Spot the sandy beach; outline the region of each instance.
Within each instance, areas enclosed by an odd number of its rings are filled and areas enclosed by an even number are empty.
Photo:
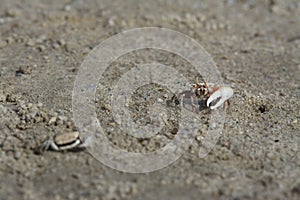
[[[262,1],[242,0],[206,1],[187,0],[145,1],[130,0],[102,1],[63,0],[31,1],[1,0],[0,7],[0,200],[21,199],[97,199],[101,200],[136,199],[152,200],[159,199],[174,200],[223,199],[300,199],[300,100],[300,2],[296,0],[281,1],[271,0]],[[209,126],[206,120],[199,127],[199,132],[193,139],[192,143],[179,159],[162,169],[146,173],[126,173],[111,168],[101,163],[85,149],[74,151],[47,151],[42,154],[37,153],[36,149],[46,140],[56,134],[77,130],[72,105],[72,94],[75,80],[82,63],[94,48],[107,39],[126,30],[144,27],[155,27],[172,29],[192,38],[210,54],[225,84],[233,88],[234,94],[227,109],[223,130],[215,145],[205,158],[198,158],[198,150]],[[169,106],[170,112],[164,128],[153,139],[138,139],[130,137],[120,129],[112,116],[113,109],[110,104],[111,89],[125,72],[139,64],[155,61],[175,68],[191,82],[196,81],[197,74],[188,62],[177,55],[160,50],[144,49],[122,56],[112,63],[99,83],[95,97],[96,114],[111,144],[118,148],[141,153],[152,152],[163,147],[175,137],[179,123],[177,118],[180,110],[176,105]],[[136,122],[143,124],[148,122],[147,113],[148,102],[160,101],[165,104],[173,96],[166,88],[153,84],[137,89],[129,106],[131,115]],[[208,109],[201,113],[207,121],[211,113]]]

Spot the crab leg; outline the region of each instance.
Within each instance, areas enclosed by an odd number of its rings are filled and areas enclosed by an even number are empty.
[[[224,86],[219,88],[216,91],[211,94],[207,101],[207,106],[211,108],[211,109],[215,109],[221,105],[230,98],[233,94],[233,89],[229,87]],[[217,101],[217,103],[215,105],[211,106],[210,105],[213,101]]]

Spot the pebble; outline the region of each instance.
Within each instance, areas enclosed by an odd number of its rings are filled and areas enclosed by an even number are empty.
[[[4,18],[0,18],[0,25],[10,22],[12,19],[9,17],[2,17]]]
[[[13,8],[12,8],[8,10],[6,10],[5,15],[8,17],[12,17],[13,18],[21,15],[21,10]]]
[[[114,127],[116,126],[116,123],[114,122],[109,122],[108,125]]]
[[[41,52],[42,52],[46,50],[46,47],[44,45],[40,45],[36,48]]]
[[[32,55],[28,55],[27,58],[28,60],[32,61],[33,60],[33,56]]]
[[[58,119],[60,121],[66,122],[68,119],[66,116],[60,116],[62,115],[58,116],[57,120]]]
[[[70,11],[72,7],[70,5],[66,5],[64,8],[64,11],[68,12],[69,11]]]
[[[71,176],[75,179],[80,179],[80,174],[76,173],[72,173],[72,175]]]
[[[5,41],[1,40],[0,41],[0,48],[2,48],[6,46],[7,44]]]
[[[54,49],[57,49],[61,46],[57,43],[53,43],[52,46]]]
[[[35,40],[29,39],[26,44],[26,45],[31,47],[35,45],[36,43],[33,41]]]
[[[37,105],[38,108],[42,108],[43,107],[43,103],[39,102]]]
[[[106,104],[102,107],[106,110],[109,111],[111,111],[112,108],[111,107],[109,104]]]
[[[80,44],[78,42],[74,42],[72,41],[71,43],[71,41],[67,43],[66,46],[66,50],[69,52],[75,52],[80,48]]]
[[[4,93],[0,93],[0,102],[4,102],[6,99],[6,95]]]
[[[28,103],[27,106],[28,110],[29,109],[33,107],[33,104],[32,103]]]
[[[207,19],[208,18],[204,15],[200,14],[197,16],[197,19],[201,21],[201,22],[205,22]]]
[[[6,40],[7,44],[12,44],[14,42],[14,38],[10,36],[10,38],[9,36]]]
[[[46,63],[47,62],[48,64],[49,60],[49,57],[47,56],[43,56],[43,61],[44,59]]]
[[[293,124],[294,124],[298,123],[297,119],[296,119],[291,122]]]
[[[115,26],[115,22],[114,17],[111,17],[108,21],[108,25],[112,27]]]
[[[7,113],[8,109],[2,105],[0,103],[0,113],[5,114]],[[1,102],[1,98],[0,100]]]
[[[16,150],[14,153],[14,157],[15,159],[19,159],[21,156],[21,152]]]
[[[204,139],[202,136],[198,135],[198,137],[197,135],[195,139],[197,139],[195,140],[199,142],[203,139]]]
[[[43,42],[47,40],[47,36],[45,35],[41,35],[36,39],[36,43],[45,43]]]
[[[189,176],[185,179],[187,180],[185,181],[187,185],[191,185],[194,179],[194,177],[193,176]]]
[[[68,120],[69,119],[65,116],[59,115],[56,120],[56,125],[60,125],[65,124]]]
[[[57,119],[57,117],[53,116],[55,117],[53,117],[49,120],[48,125],[52,125],[56,123]]]
[[[157,100],[158,103],[163,103],[163,99],[159,98]]]
[[[65,46],[66,44],[65,40],[63,39],[61,39],[56,42],[61,46]]]
[[[47,113],[47,112],[42,111],[40,114],[40,115],[42,118],[44,122],[45,122],[49,121],[49,117]]]

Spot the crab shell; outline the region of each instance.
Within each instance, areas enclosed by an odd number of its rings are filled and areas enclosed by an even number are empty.
[[[70,149],[77,147],[83,142],[80,140],[79,133],[80,132],[74,131],[76,132],[71,132],[59,134],[54,136],[53,139],[53,140],[50,145],[53,150],[58,150],[56,151]]]

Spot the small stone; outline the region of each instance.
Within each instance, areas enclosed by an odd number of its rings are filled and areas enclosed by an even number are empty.
[[[26,113],[25,118],[26,123],[30,123],[32,118],[31,117],[28,113],[27,115]]]
[[[9,130],[14,131],[16,129],[16,125],[12,123],[9,123],[7,126]]]
[[[0,104],[0,109],[1,113],[6,114],[8,110],[7,108],[1,105]],[[1,102],[1,98],[0,100]]]
[[[65,11],[67,12],[71,10],[71,6],[70,5],[66,5],[64,8],[64,12]]]
[[[35,45],[35,42],[31,39],[29,39],[26,44],[26,45],[31,47]]]
[[[27,106],[28,110],[29,109],[33,107],[33,104],[32,103],[28,103]]]
[[[108,125],[114,127],[116,126],[116,123],[114,122],[109,122]]]
[[[57,119],[57,117],[53,117],[49,120],[48,125],[52,125],[56,123]]]
[[[195,140],[199,142],[203,139],[204,139],[202,136],[198,135],[198,137],[197,135],[195,139],[197,139]]]
[[[76,52],[80,47],[81,46],[77,43],[79,42],[75,42],[71,41],[67,43],[66,46],[66,50],[69,52]]]
[[[144,146],[147,146],[149,144],[149,140],[143,140],[141,144]]]
[[[4,24],[6,21],[6,19],[4,18],[0,18],[0,24]]]
[[[47,56],[43,56],[43,58],[47,63],[49,61],[49,57]]]
[[[7,10],[5,14],[6,14],[6,16],[14,18],[13,17],[21,16],[19,15],[21,15],[21,11],[18,9],[13,8],[8,10]]]
[[[290,123],[295,124],[299,123],[298,122],[297,119],[295,119]]]
[[[47,122],[49,119],[48,114],[45,112],[41,112],[40,115],[44,122]]]
[[[3,40],[1,40],[0,43],[0,48],[4,47],[8,44]]]
[[[157,100],[158,103],[163,103],[163,99],[159,98]]]
[[[52,46],[54,49],[57,49],[61,46],[57,43],[53,43]]]
[[[46,47],[44,45],[40,45],[36,48],[41,52],[45,51]]]
[[[211,25],[211,29],[215,31],[219,28],[218,27],[217,23],[212,23]]]
[[[58,116],[58,118],[57,119],[61,121],[65,122],[69,119],[65,116],[60,116],[62,115]]]
[[[39,108],[43,107],[43,105],[40,101],[37,105],[38,109]]]
[[[192,183],[194,179],[194,177],[193,176],[189,176],[186,180],[187,181],[185,181],[187,185],[193,184]]]
[[[225,29],[226,25],[224,23],[220,23],[219,26],[220,29]]]
[[[108,25],[112,27],[115,26],[114,18],[113,17],[108,20]]]
[[[27,58],[29,60],[33,60],[33,56],[32,55],[28,55]]]
[[[163,179],[162,181],[161,179],[161,184],[164,185],[166,185],[168,182],[167,181]]]
[[[203,22],[207,20],[207,17],[204,15],[200,15],[197,17],[199,21]]]
[[[106,104],[100,108],[104,109],[103,110],[111,111],[112,108],[111,107],[109,104]]]
[[[4,102],[6,99],[6,95],[4,93],[0,93],[0,102]]]
[[[35,42],[40,44],[45,42],[47,40],[47,36],[45,35],[40,35],[35,41]]]
[[[21,153],[19,151],[15,151],[14,153],[14,157],[15,159],[19,159],[21,157]]]
[[[7,44],[12,44],[14,42],[14,38],[12,37],[8,37],[6,40]]]
[[[73,172],[71,176],[75,179],[80,179],[80,174],[74,173]]]
[[[61,46],[64,46],[66,43],[64,39],[61,39],[56,42]]]

